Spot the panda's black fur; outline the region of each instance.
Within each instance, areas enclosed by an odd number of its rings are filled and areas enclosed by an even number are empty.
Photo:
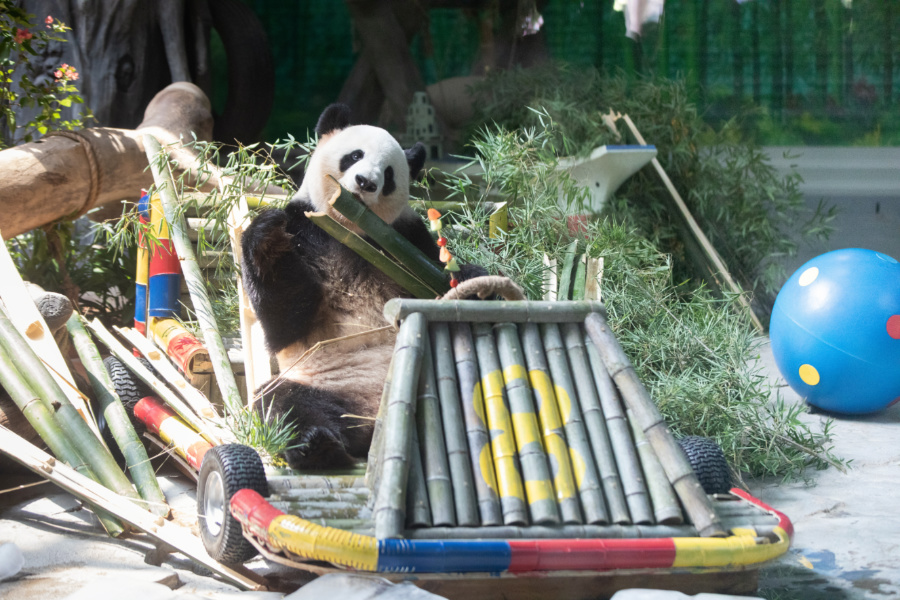
[[[404,152],[385,130],[366,126],[349,127],[349,108],[334,104],[324,111],[316,128],[320,143],[310,159],[301,190],[283,210],[273,209],[262,212],[243,233],[243,281],[271,351],[277,357],[282,377],[260,387],[264,392],[257,409],[269,419],[283,414],[298,427],[297,447],[285,453],[288,463],[297,470],[348,467],[366,454],[395,337],[392,329],[324,346],[311,353],[305,353],[317,343],[383,327],[382,307],[388,299],[408,295],[397,284],[311,222],[304,213],[331,209],[327,203],[335,188],[328,189],[324,175],[331,174],[430,258],[438,262],[439,249],[421,218],[408,208],[408,185],[424,166],[425,150],[421,143]],[[464,266],[460,279],[485,274],[479,267]]]

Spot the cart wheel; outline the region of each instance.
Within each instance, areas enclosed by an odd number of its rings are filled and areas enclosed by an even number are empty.
[[[109,374],[117,394],[120,398],[132,423],[139,435],[147,429],[144,423],[134,417],[133,408],[143,398],[153,394],[149,387],[129,370],[120,360],[113,356],[108,356],[102,361]],[[142,359],[144,366],[150,367],[150,363]]]
[[[242,564],[257,554],[255,547],[243,537],[241,524],[230,513],[229,504],[233,495],[241,489],[250,488],[264,496],[268,496],[268,487],[262,462],[254,448],[238,444],[226,444],[214,447],[204,456],[199,475],[197,500],[200,535],[206,549],[211,557],[224,564]]]
[[[687,436],[677,440],[695,472],[706,494],[728,493],[731,488],[731,472],[723,451],[717,443],[709,438],[698,436]]]

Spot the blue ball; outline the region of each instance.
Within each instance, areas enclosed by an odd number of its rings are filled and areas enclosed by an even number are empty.
[[[811,404],[824,410],[848,414],[863,414],[878,411],[900,399],[900,262],[886,255],[865,249],[844,249],[826,253],[807,262],[790,277],[777,296],[770,323],[770,341],[776,364],[788,384]]]

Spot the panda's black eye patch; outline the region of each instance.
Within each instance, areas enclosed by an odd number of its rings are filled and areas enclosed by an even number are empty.
[[[388,166],[384,173],[384,182],[382,190],[382,196],[388,196],[396,189],[396,185],[394,175],[394,171],[392,167]]]
[[[339,164],[339,168],[341,172],[345,172],[353,165],[361,160],[364,156],[364,152],[361,150],[354,150],[354,151],[343,156],[340,160]]]

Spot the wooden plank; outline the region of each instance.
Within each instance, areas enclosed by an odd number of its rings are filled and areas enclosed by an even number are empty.
[[[194,561],[233,584],[245,590],[265,590],[266,588],[253,578],[220,564],[208,556],[199,538],[195,537],[189,530],[174,523],[153,515],[130,501],[112,492],[101,485],[83,476],[4,427],[0,427],[0,449],[21,464],[89,504],[101,507],[139,530],[172,547]]]
[[[272,378],[271,358],[266,347],[265,336],[261,323],[257,319],[249,298],[243,288],[242,277],[237,277],[237,288],[242,348],[244,359],[244,372],[247,403],[252,407],[256,401],[255,392],[261,385]],[[249,223],[249,209],[246,197],[241,196],[228,215],[229,234],[235,265],[242,265],[242,255],[241,240],[244,229]]]
[[[93,433],[102,441],[102,437],[93,416],[82,395],[74,384],[72,375],[47,325],[30,295],[9,253],[4,240],[0,234],[0,282],[0,298],[5,306],[9,318],[46,366],[65,395],[87,423]]]

